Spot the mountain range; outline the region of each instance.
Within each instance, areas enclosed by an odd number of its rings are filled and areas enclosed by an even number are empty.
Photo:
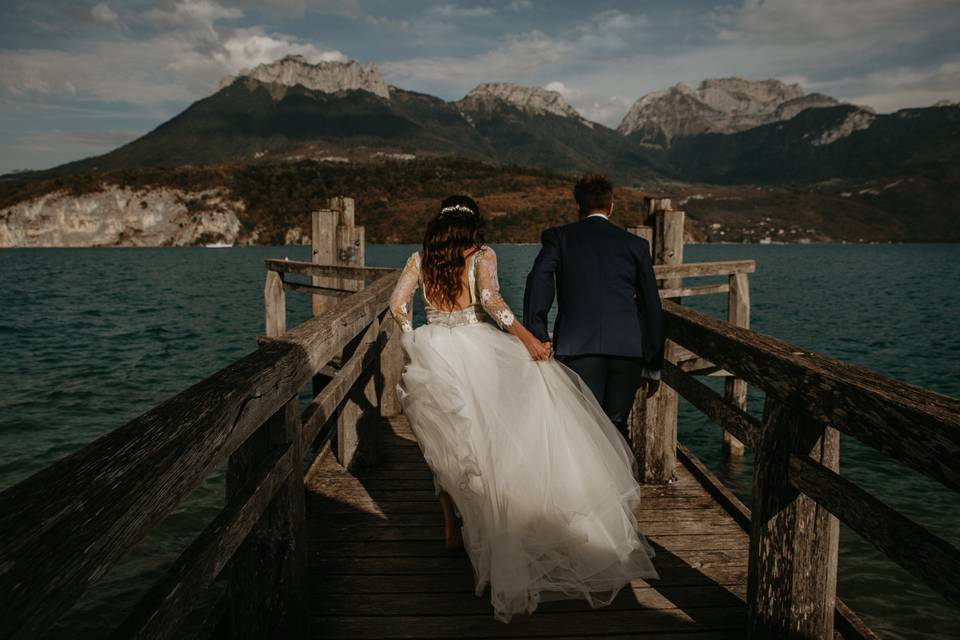
[[[707,183],[721,185],[769,184],[797,188],[833,181],[837,190],[876,191],[869,183],[924,184],[924,198],[914,198],[934,235],[924,239],[960,239],[960,232],[951,231],[960,155],[960,106],[950,103],[883,114],[772,79],[755,81],[738,78],[705,79],[696,89],[682,83],[638,98],[616,129],[586,119],[557,92],[505,83],[483,83],[455,102],[387,85],[376,66],[353,61],[312,64],[300,56],[288,56],[223,79],[218,90],[142,137],[111,152],[46,170],[0,177],[0,201],[15,203],[18,186],[40,180],[55,185],[57,177],[122,171],[226,164],[243,165],[310,160],[325,165],[458,157],[477,162],[535,167],[562,174],[602,170],[623,185],[664,190],[677,183]],[[881,203],[894,194],[882,190]],[[37,193],[36,186],[21,192]]]

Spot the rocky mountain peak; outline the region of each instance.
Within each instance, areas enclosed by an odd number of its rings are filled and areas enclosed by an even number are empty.
[[[289,86],[301,85],[309,89],[330,93],[353,90],[364,90],[386,99],[390,98],[389,90],[377,66],[373,64],[362,64],[354,60],[344,61],[323,61],[311,64],[303,55],[292,54],[270,63],[264,63],[250,69],[243,69],[235,76],[228,76],[221,81],[219,89],[229,85],[239,78],[248,78],[261,82]]]
[[[776,79],[754,81],[738,77],[705,79],[695,90],[682,82],[666,90],[649,93],[636,101],[617,129],[625,135],[637,133],[641,141],[666,146],[676,137],[707,133],[733,133],[772,122],[789,119],[807,108],[833,106],[839,104],[834,98],[814,93],[806,95],[799,84],[788,84]]]
[[[488,110],[499,101],[508,103],[525,112],[538,115],[549,114],[573,118],[586,124],[592,124],[585,120],[558,92],[539,87],[523,86],[510,83],[486,83],[477,86],[462,99],[456,103],[462,111],[471,111]]]

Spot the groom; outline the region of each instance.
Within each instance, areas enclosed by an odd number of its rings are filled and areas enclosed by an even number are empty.
[[[541,236],[542,247],[527,278],[524,299],[524,325],[541,341],[548,342],[547,317],[556,293],[558,309],[554,327],[553,346],[557,359],[578,373],[592,391],[608,416],[624,437],[630,443],[627,421],[636,393],[646,379],[648,398],[658,390],[665,341],[660,300],[647,241],[626,231],[610,221],[613,209],[613,186],[607,178],[597,173],[582,177],[573,190],[580,214],[580,221],[545,230]]]

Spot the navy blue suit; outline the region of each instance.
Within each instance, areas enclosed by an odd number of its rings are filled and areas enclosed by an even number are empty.
[[[542,247],[527,278],[524,300],[524,324],[539,340],[548,341],[547,316],[556,296],[558,307],[553,336],[554,352],[559,360],[576,371],[593,391],[603,408],[625,436],[627,416],[645,370],[653,377],[658,376],[663,361],[664,345],[662,310],[647,241],[628,232],[601,216],[590,216],[570,224],[545,230],[541,236]]]

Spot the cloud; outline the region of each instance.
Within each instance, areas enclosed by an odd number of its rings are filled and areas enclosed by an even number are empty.
[[[881,112],[890,112],[907,107],[929,106],[941,99],[960,100],[960,57],[954,60],[929,68],[902,66],[882,70],[855,77],[847,77],[820,83],[811,83],[811,89],[829,94],[851,103],[871,106]]]
[[[275,17],[279,16],[290,17],[302,17],[308,12],[323,15],[336,15],[357,18],[364,14],[359,0],[224,0],[221,4],[228,6],[234,6],[241,9]]]
[[[573,89],[567,86],[562,82],[558,81],[551,81],[543,87],[549,91],[553,91],[560,94],[563,97],[568,100],[578,97],[582,94],[580,91]]]
[[[437,16],[451,18],[463,18],[486,17],[493,16],[496,12],[493,7],[485,6],[462,7],[458,5],[445,4],[441,5],[437,5],[431,8],[430,13]]]
[[[120,23],[118,14],[105,3],[101,2],[93,6],[90,11],[90,15],[95,22],[105,24],[114,28],[120,28]]]
[[[482,82],[503,81],[516,81],[521,78],[530,78],[532,73],[544,66],[559,63],[567,57],[570,48],[564,43],[549,37],[541,31],[534,30],[526,33],[511,35],[503,39],[501,46],[470,57],[438,57],[418,58],[382,63],[381,71],[396,82],[430,83],[453,88],[458,91],[464,91]]]
[[[90,40],[76,50],[42,49],[0,51],[0,96],[19,98],[34,96],[70,96],[78,99],[137,105],[154,105],[175,102],[188,102],[212,93],[221,77],[290,54],[300,54],[312,61],[346,59],[341,52],[322,48],[291,35],[268,31],[261,27],[235,28],[229,24],[244,15],[240,9],[223,6],[207,0],[181,0],[171,4],[159,4],[133,17],[138,24],[157,31],[151,35],[137,37],[127,32]]]
[[[345,61],[346,57],[340,51],[334,50],[324,51],[311,44],[297,41],[294,37],[281,34],[267,34],[258,28],[250,29],[240,30],[223,42],[222,51],[212,56],[228,71],[235,73],[243,69],[274,61],[286,55],[297,54],[304,56],[307,60],[314,63],[324,61]]]
[[[244,12],[238,8],[228,7],[209,0],[181,0],[170,7],[156,6],[139,14],[138,20],[156,29],[189,28],[202,27],[210,30],[215,22],[225,20],[235,20],[243,17]]]
[[[531,10],[533,7],[533,2],[530,0],[512,0],[506,7],[508,11],[512,11],[516,12],[527,11]]]

